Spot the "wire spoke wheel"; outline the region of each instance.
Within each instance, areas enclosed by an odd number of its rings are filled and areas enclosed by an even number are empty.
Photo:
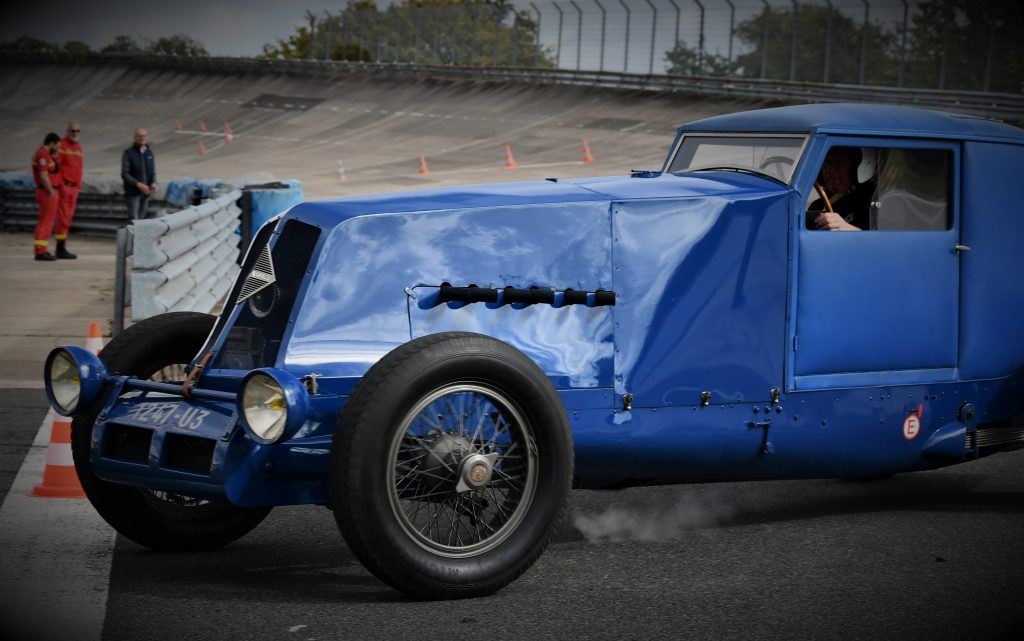
[[[472,384],[454,384],[440,388],[424,398],[412,408],[392,440],[389,458],[393,462],[389,479],[389,501],[396,518],[408,535],[422,547],[439,555],[458,557],[482,553],[500,544],[516,528],[530,508],[537,486],[537,454],[531,427],[508,397],[492,389]]]
[[[530,358],[515,348],[488,336],[462,332],[447,332],[420,337],[395,348],[371,367],[350,396],[339,418],[331,451],[331,508],[350,550],[373,574],[393,587],[418,598],[445,599],[480,597],[497,591],[525,572],[545,550],[566,508],[573,472],[572,435],[564,406],[547,376]]]

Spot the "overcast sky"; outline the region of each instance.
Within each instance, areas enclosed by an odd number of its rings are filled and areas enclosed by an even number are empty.
[[[305,10],[310,10],[320,15],[325,10],[336,12],[346,4],[345,0],[133,0],[51,0],[42,2],[4,2],[0,14],[0,41],[10,41],[22,36],[30,36],[61,44],[69,40],[81,40],[96,49],[108,44],[118,35],[128,35],[138,38],[153,38],[175,34],[184,34],[199,40],[212,55],[242,56],[260,54],[263,44],[291,35],[297,26],[304,23]],[[377,0],[382,7],[390,4],[389,0]]]

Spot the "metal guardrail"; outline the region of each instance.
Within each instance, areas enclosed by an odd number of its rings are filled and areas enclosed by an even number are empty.
[[[124,202],[124,198],[122,194],[81,193],[77,202],[71,228],[72,233],[83,231],[97,232],[105,234],[114,234],[117,230],[130,222]],[[35,227],[38,219],[38,205],[35,199],[35,189],[23,189],[5,188],[0,190],[0,228],[30,230]],[[167,203],[159,201],[151,201],[152,210],[167,208]]]
[[[1024,123],[1024,94],[852,85],[766,79],[663,75],[521,67],[470,67],[426,65],[397,62],[320,61],[217,57],[143,56],[119,54],[48,54],[2,54],[0,61],[31,63],[93,64],[110,63],[146,68],[242,73],[260,72],[317,75],[328,74],[345,75],[349,74],[401,76],[482,81],[558,84],[605,87],[610,89],[667,93],[685,93],[733,98],[749,98],[786,102],[871,102],[909,105],[973,114]]]

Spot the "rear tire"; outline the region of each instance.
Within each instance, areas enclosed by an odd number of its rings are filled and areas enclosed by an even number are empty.
[[[219,548],[247,534],[269,514],[271,508],[240,508],[225,502],[209,501],[104,481],[92,472],[90,453],[91,432],[97,415],[107,399],[102,397],[84,414],[74,419],[72,429],[72,449],[76,471],[87,497],[101,516],[120,533],[138,544],[159,551],[201,551]],[[181,380],[182,371],[204,344],[216,319],[211,315],[189,312],[172,312],[141,321],[117,336],[101,352],[100,357],[110,372],[144,379]]]

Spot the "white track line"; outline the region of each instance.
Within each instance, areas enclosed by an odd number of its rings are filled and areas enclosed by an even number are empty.
[[[50,438],[52,409],[44,421],[0,509],[0,630],[6,639],[55,639],[97,641],[101,639],[107,601],[112,556],[116,533],[94,510],[88,500],[33,497],[29,495],[35,485],[41,482]]]

